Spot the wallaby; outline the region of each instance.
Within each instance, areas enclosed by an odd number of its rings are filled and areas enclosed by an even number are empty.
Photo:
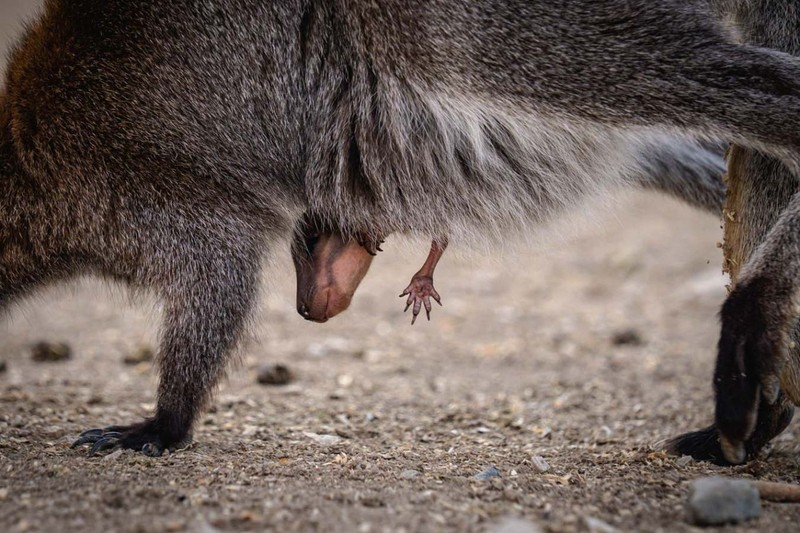
[[[800,187],[797,177],[781,160],[739,144],[731,146],[728,156],[729,192],[727,205],[725,249],[726,267],[734,283],[732,294],[722,310],[723,329],[714,380],[716,395],[716,424],[702,430],[681,435],[667,443],[667,450],[722,463],[738,463],[757,455],[763,446],[785,429],[793,417],[794,405],[800,405],[800,329],[797,325],[797,309],[787,307],[795,298],[797,280],[800,275],[800,241],[792,225],[800,214],[796,197]],[[733,27],[742,42],[800,55],[800,7],[795,0],[715,0],[714,5]],[[771,295],[777,296],[777,301],[770,302]]]
[[[139,423],[86,432],[76,443],[92,443],[91,452],[117,446],[155,455],[189,440],[194,419],[210,397],[245,326],[257,291],[263,260],[308,211],[346,236],[367,228],[448,236],[450,243],[507,239],[583,198],[599,198],[649,166],[641,154],[673,150],[673,160],[693,160],[686,135],[729,140],[779,158],[795,172],[800,171],[800,60],[783,53],[737,43],[703,0],[495,0],[308,0],[262,1],[50,0],[12,55],[0,110],[0,304],[4,305],[46,283],[90,272],[153,291],[164,300],[165,321],[159,354],[160,378],[155,416]],[[748,374],[722,375],[727,385],[757,392],[761,383],[772,401],[793,305],[800,198],[792,198],[726,306],[723,336],[747,347]],[[732,441],[745,439],[752,424],[751,408],[733,395],[721,395],[732,413],[719,427]]]

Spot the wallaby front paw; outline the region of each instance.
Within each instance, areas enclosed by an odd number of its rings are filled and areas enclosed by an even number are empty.
[[[154,418],[140,423],[127,426],[112,426],[100,429],[92,429],[82,432],[77,439],[73,442],[71,447],[75,448],[86,444],[90,445],[88,456],[92,456],[99,452],[115,449],[132,449],[143,453],[148,456],[155,457],[159,456],[167,449],[173,449],[187,446],[191,441],[190,435],[178,440],[167,436],[170,432],[163,432]]]

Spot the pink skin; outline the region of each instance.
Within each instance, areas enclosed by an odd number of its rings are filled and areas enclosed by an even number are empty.
[[[367,272],[374,256],[356,240],[348,240],[338,233],[315,233],[313,230],[296,238],[292,248],[292,252],[297,278],[297,310],[305,319],[317,322],[325,322],[345,310],[349,306],[356,289]]]
[[[380,245],[383,241],[379,235],[364,234],[348,240],[341,233],[323,230],[311,215],[307,215],[302,226],[302,232],[297,234],[291,250],[297,277],[297,310],[305,319],[318,322],[325,322],[348,308],[358,286],[367,272],[376,253],[381,250]],[[431,250],[423,266],[412,278],[411,282],[400,296],[408,296],[405,312],[413,306],[412,324],[414,324],[423,306],[430,321],[431,298],[441,305],[441,298],[433,285],[433,272],[448,243],[446,238],[432,241]]]
[[[436,267],[448,244],[448,240],[445,238],[432,241],[430,252],[422,267],[412,278],[410,283],[406,289],[401,293],[400,297],[408,296],[406,303],[405,312],[412,306],[412,325],[414,324],[423,306],[425,308],[427,319],[430,320],[430,314],[432,309],[431,298],[441,306],[442,305],[440,296],[433,286],[433,274]]]

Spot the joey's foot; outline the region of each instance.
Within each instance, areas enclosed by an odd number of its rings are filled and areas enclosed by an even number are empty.
[[[794,407],[785,396],[781,395],[778,401],[774,405],[763,401],[759,408],[757,425],[752,435],[744,444],[746,460],[754,459],[768,443],[782,432],[789,424],[793,417]],[[698,431],[689,432],[666,441],[663,446],[664,451],[671,454],[681,456],[688,455],[697,460],[710,462],[720,465],[730,465],[723,452],[717,427],[713,425]]]
[[[355,236],[358,243],[372,256],[376,256],[378,252],[383,252],[381,245],[385,242],[383,237],[377,235],[364,233],[360,233]]]
[[[412,313],[412,325],[414,324],[423,306],[425,307],[427,318],[429,321],[432,308],[431,297],[441,306],[442,305],[440,296],[433,286],[433,279],[429,276],[414,276],[411,281],[408,287],[401,293],[400,297],[408,296],[404,312],[408,311],[409,308],[413,306]]]
[[[721,313],[722,328],[714,377],[716,400],[715,424],[719,432],[721,450],[726,460],[735,464],[744,462],[748,455],[747,444],[758,425],[762,404],[773,406],[781,396],[780,375],[785,362],[788,343],[786,328],[789,322],[784,315],[787,311],[783,302],[792,301],[791,296],[776,288],[769,278],[759,278],[739,284],[724,303]]]
[[[174,432],[164,430],[159,422],[153,418],[140,423],[127,426],[112,426],[101,429],[91,429],[83,432],[72,444],[72,448],[84,445],[90,445],[88,456],[92,456],[99,452],[114,449],[132,449],[143,453],[148,456],[155,457],[159,456],[167,449],[174,449],[187,446],[191,441],[191,434],[179,440],[172,436]]]

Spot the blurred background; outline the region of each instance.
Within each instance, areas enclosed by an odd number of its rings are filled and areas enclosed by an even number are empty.
[[[429,243],[389,238],[347,312],[323,325],[304,322],[295,311],[294,280],[287,246],[275,252],[254,325],[210,412],[199,420],[194,446],[158,462],[129,453],[91,461],[67,446],[79,431],[93,426],[136,421],[153,410],[156,379],[152,361],[160,318],[158,302],[130,299],[124,288],[89,279],[47,289],[15,307],[0,324],[0,530],[99,529],[179,531],[254,528],[351,530],[478,530],[510,513],[558,530],[592,515],[620,527],[669,527],[681,513],[681,481],[711,467],[698,464],[678,467],[649,450],[652,442],[705,424],[711,419],[711,375],[718,324],[715,315],[725,295],[718,220],[656,195],[625,193],[600,205],[586,205],[541,233],[532,249],[494,251],[448,250],[435,275],[444,306],[412,327],[398,295],[425,258]],[[0,56],[4,57],[25,20],[38,9],[38,1],[0,0]],[[494,485],[476,485],[472,477],[493,465],[503,474]],[[62,345],[54,354],[38,354],[32,347],[41,342]],[[785,455],[791,457],[793,440],[784,439]]]

